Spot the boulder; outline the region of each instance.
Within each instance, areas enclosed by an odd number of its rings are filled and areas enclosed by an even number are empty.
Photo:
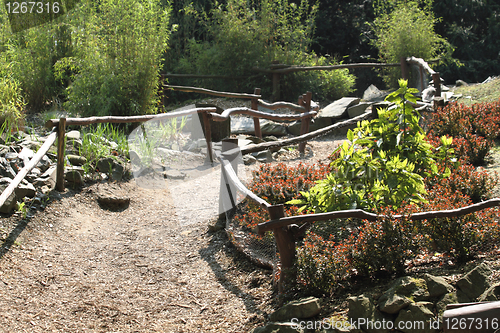
[[[425,280],[420,278],[415,278],[406,276],[397,279],[391,286],[379,299],[379,304],[384,304],[386,299],[388,299],[393,295],[404,296],[414,301],[421,301],[428,300],[430,296],[427,289],[427,285]],[[395,304],[401,303],[401,300],[393,299],[396,301]]]
[[[251,165],[257,162],[257,160],[254,156],[250,155],[244,155],[243,158],[242,158],[245,165]]]
[[[96,165],[97,170],[102,173],[110,173],[112,170],[115,164],[115,162],[113,158],[107,157],[99,159]]]
[[[494,284],[483,293],[477,300],[481,302],[486,301],[496,301],[500,300],[500,282],[498,282]]]
[[[65,180],[72,183],[76,185],[83,185],[84,183],[82,172],[83,170],[80,171],[79,169],[75,168],[70,168],[72,169],[67,169],[65,172]]]
[[[317,297],[309,297],[293,301],[285,305],[275,312],[271,314],[270,319],[272,321],[286,321],[294,319],[304,319],[313,317],[319,314],[321,310],[320,301]]]
[[[379,300],[379,307],[380,311],[390,314],[397,314],[400,310],[405,308],[412,303],[411,299],[405,296],[398,295],[393,291],[387,292],[382,295]]]
[[[362,324],[357,328],[369,333],[387,333],[391,331],[386,325],[385,329],[378,327],[374,327],[377,325],[369,325],[367,324],[378,322],[376,323],[381,323],[385,322],[392,321],[392,317],[378,311],[375,305],[372,300],[368,297],[364,295],[357,296],[347,298],[349,305],[349,309],[348,316],[351,321],[355,323]],[[364,325],[359,321],[366,321],[366,324]]]
[[[17,197],[15,191],[7,198],[7,199],[4,203],[0,208],[0,213],[6,214],[10,214],[14,212],[17,207]],[[1,193],[6,189],[8,185],[0,185],[0,193]]]
[[[76,130],[71,130],[73,131],[70,131],[65,135],[67,139],[72,139],[77,140],[81,138],[81,134],[80,132]]]
[[[30,159],[34,157],[35,153],[33,150],[26,147],[24,147],[19,154],[18,157],[20,159],[23,161],[24,165],[26,165],[29,163]]]
[[[29,183],[27,184],[20,184],[15,190],[16,195],[18,198],[22,198],[26,197],[33,198],[36,194],[36,189],[33,184]]]
[[[454,304],[458,303],[457,294],[456,292],[451,292],[442,296],[440,300],[436,303],[436,309],[439,316],[440,318],[446,309],[447,304]]]
[[[69,154],[66,156],[70,164],[74,166],[81,166],[87,163],[87,158],[86,158],[83,156]]]
[[[364,91],[362,99],[366,101],[380,101],[384,100],[384,96],[385,96],[384,92],[380,91],[375,85],[372,84]]]
[[[112,195],[112,194],[101,194],[97,196],[97,202],[102,206],[100,207],[106,208],[112,210],[119,210],[123,209],[128,208],[128,207],[130,203],[130,198],[128,197]]]
[[[367,109],[367,108],[372,104],[363,102],[353,106],[349,107],[347,111],[349,118],[353,118],[361,115],[365,113]]]
[[[430,297],[439,297],[443,295],[451,292],[454,290],[453,286],[448,283],[447,283],[445,279],[441,277],[437,277],[429,274],[425,274],[424,276],[424,280],[425,280],[427,284],[427,288],[429,292]]]
[[[347,109],[352,106],[358,104],[361,100],[358,98],[348,97],[344,97],[330,104],[318,112],[318,117],[331,118],[345,118],[347,113]]]
[[[236,117],[231,119],[231,134],[255,134],[254,122],[252,118],[246,117]],[[283,136],[287,134],[286,127],[281,124],[266,120],[260,120],[261,131],[263,135],[268,135]]]
[[[186,174],[180,171],[175,169],[171,169],[164,172],[164,177],[167,179],[177,180],[181,180],[185,178],[186,176]]]
[[[252,153],[251,155],[256,158],[259,162],[264,163],[270,163],[274,160],[272,156],[272,154],[270,150],[265,150],[260,152]]]
[[[492,272],[490,268],[484,263],[482,263],[468,273],[456,282],[459,289],[472,300],[476,299],[487,290],[490,286],[488,279]]]
[[[434,318],[434,314],[423,304],[416,303],[414,304],[410,304],[407,309],[400,311],[398,316],[395,322],[394,327],[400,331],[407,333],[430,333],[437,332],[437,329],[431,327],[429,323]]]

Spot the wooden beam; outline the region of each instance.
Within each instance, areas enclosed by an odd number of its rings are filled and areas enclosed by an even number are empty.
[[[260,95],[240,93],[223,92],[211,90],[203,88],[191,87],[183,86],[167,85],[163,85],[164,88],[169,89],[186,92],[192,92],[205,94],[218,96],[222,97],[235,98],[249,99],[256,98],[261,98],[261,96]]]
[[[385,67],[396,67],[400,66],[400,63],[356,63],[354,64],[345,64],[325,66],[290,66],[285,68],[275,69],[265,69],[254,67],[253,66],[252,70],[264,73],[268,73],[272,74],[273,73],[285,74],[293,72],[305,71],[318,70],[333,70],[342,69],[349,68],[347,69],[358,68],[362,68]]]
[[[198,108],[190,109],[182,111],[177,111],[159,114],[152,115],[130,116],[110,116],[98,117],[76,118],[66,118],[66,126],[75,125],[89,125],[99,123],[122,123],[145,122],[154,119],[161,120],[170,118],[187,116],[193,114],[203,112],[216,112],[217,109],[214,107],[208,107],[204,108]],[[51,128],[57,126],[59,122],[59,119],[50,119],[45,123],[45,127]]]
[[[63,192],[65,190],[64,177],[65,165],[64,161],[65,157],[65,138],[66,118],[63,117],[59,120],[57,132],[58,141],[57,146],[57,159],[56,182],[56,188],[59,192]]]
[[[241,114],[272,120],[280,121],[295,120],[299,120],[308,117],[316,116],[317,112],[313,111],[306,113],[291,115],[284,115],[268,113],[260,111],[254,110],[244,107],[239,107],[235,108],[226,109],[221,115],[213,113],[211,114],[213,121],[223,121],[227,120],[230,115],[235,114]]]

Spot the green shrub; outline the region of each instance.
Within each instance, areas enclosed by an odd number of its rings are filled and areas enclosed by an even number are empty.
[[[453,51],[451,45],[443,38],[434,32],[434,25],[436,20],[432,11],[432,4],[433,0],[410,1],[402,0],[393,0],[389,1],[379,1],[375,2],[375,7],[376,17],[372,25],[376,38],[372,41],[379,51],[379,56],[383,62],[395,63],[399,63],[401,57],[408,57],[413,56],[429,60],[439,56],[449,55]],[[400,76],[400,68],[383,69],[384,79],[389,86],[394,86]]]
[[[236,77],[249,76],[251,79],[223,80],[191,80],[190,84],[221,90],[235,91],[250,91],[257,86],[262,88],[262,94],[270,96],[272,87],[271,80],[255,71],[253,67],[268,69],[273,61],[289,65],[323,65],[336,64],[336,61],[310,52],[316,9],[305,0],[298,5],[287,0],[267,0],[251,5],[246,0],[229,0],[226,6],[220,5],[212,11],[208,30],[212,38],[201,41],[193,39],[186,41],[185,54],[181,57],[176,66],[168,66],[169,70],[179,73],[214,75],[223,75]],[[315,98],[328,99],[332,100],[344,96],[353,90],[354,78],[347,70],[325,72],[302,72],[285,75],[281,80],[281,99],[296,101],[297,96],[308,91],[318,94]]]
[[[145,1],[139,0],[118,2],[107,0],[99,2],[83,1],[76,11],[73,20],[75,39],[78,45],[76,62],[73,66],[79,70],[74,77],[74,81],[68,89],[68,101],[64,104],[68,111],[86,116],[95,115],[99,116],[110,115],[132,115],[154,113],[158,102],[159,71],[163,54],[166,50],[169,32],[168,27],[168,11],[162,9],[157,1]]]

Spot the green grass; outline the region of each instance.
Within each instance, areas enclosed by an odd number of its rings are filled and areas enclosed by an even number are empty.
[[[461,103],[468,105],[485,102],[494,102],[500,100],[500,77],[498,77],[485,84],[472,84],[468,86],[464,86],[458,87],[453,90],[455,94],[460,94],[464,95],[457,101]],[[465,98],[469,96],[472,98]]]

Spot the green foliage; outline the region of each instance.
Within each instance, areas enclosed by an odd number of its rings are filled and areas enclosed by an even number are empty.
[[[443,38],[434,32],[434,26],[436,20],[432,11],[432,0],[417,1],[393,0],[391,1],[377,1],[375,4],[376,17],[372,25],[376,38],[371,42],[379,49],[379,56],[382,61],[392,63],[399,63],[401,57],[408,57],[413,56],[429,60],[438,56],[449,57],[453,51],[451,45]],[[384,75],[384,79],[389,86],[394,86],[400,74],[400,68],[391,68],[383,71]]]
[[[18,83],[14,78],[10,77],[0,77],[0,123],[4,124],[8,128],[13,128],[16,123],[23,117],[22,112],[24,108],[25,104],[24,100],[22,96],[22,91]]]
[[[415,102],[414,88],[408,88],[406,81],[400,80],[400,88],[386,99],[396,103],[396,107],[386,110],[379,110],[379,119],[361,122],[354,131],[349,131],[347,137],[350,143],[346,141],[337,149],[339,156],[331,163],[333,171],[308,192],[302,192],[303,198],[287,202],[291,204],[303,204],[302,209],[317,213],[337,210],[361,208],[371,210],[382,207],[396,208],[407,202],[423,204],[426,193],[422,175],[434,175],[449,176],[450,172],[448,168],[440,174],[435,161],[445,159],[453,152],[448,148],[452,140],[442,137],[442,147],[435,154],[432,146],[426,142],[424,132],[418,123],[420,117],[409,102]]]
[[[157,93],[161,58],[167,46],[168,34],[168,11],[162,9],[157,2],[139,0],[120,2],[107,0],[98,2],[83,1],[76,11],[73,20],[76,35],[75,42],[78,46],[76,63],[66,62],[79,71],[74,76],[74,81],[68,89],[68,101],[64,104],[68,111],[84,115],[135,115],[155,112],[155,107],[158,101]]]
[[[261,87],[264,95],[271,95],[271,81],[263,75],[257,75],[252,67],[257,67],[267,69],[273,61],[289,65],[324,65],[337,63],[330,58],[316,55],[309,51],[314,29],[314,20],[317,9],[305,0],[298,4],[284,0],[266,0],[259,3],[254,3],[243,0],[229,0],[226,5],[218,5],[211,12],[210,20],[206,14],[195,11],[191,4],[184,8],[184,12],[196,13],[191,16],[198,19],[204,24],[211,37],[203,40],[189,39],[185,41],[185,55],[175,64],[167,64],[167,70],[179,73],[214,75],[222,75],[235,77],[250,76],[250,79],[202,81],[194,79],[190,84],[224,90],[250,91],[257,86]],[[296,73],[285,76],[282,80],[282,99],[294,100],[298,95],[310,90],[328,99],[334,99],[352,91],[355,78],[346,71],[303,73]]]

